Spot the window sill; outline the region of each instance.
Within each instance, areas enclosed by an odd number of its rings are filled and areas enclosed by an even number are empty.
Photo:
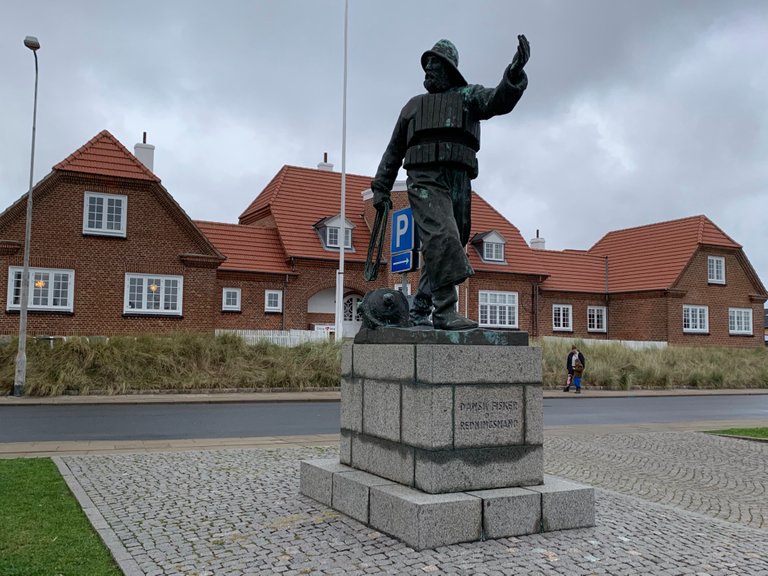
[[[183,319],[183,315],[179,314],[166,314],[162,313],[140,312],[125,312],[121,315],[125,318],[155,318],[172,319],[176,319],[180,320]]]
[[[87,231],[83,231],[82,234],[85,237],[111,238],[114,239],[123,239],[123,240],[127,239],[127,234],[114,234],[98,232]]]
[[[707,331],[683,331],[683,335],[691,335],[695,336],[696,335],[700,335],[709,336],[711,332]]]
[[[554,332],[569,333],[573,333],[573,329],[571,328],[553,328],[552,331]]]
[[[243,312],[239,309],[222,309],[221,312],[227,314],[239,314]]]
[[[756,336],[752,333],[730,333],[729,331],[729,336],[734,337],[751,337],[749,338]]]
[[[28,309],[26,313],[33,315],[49,315],[70,316],[74,316],[74,310],[40,309]],[[20,309],[10,309],[5,312],[10,315],[20,315]]]

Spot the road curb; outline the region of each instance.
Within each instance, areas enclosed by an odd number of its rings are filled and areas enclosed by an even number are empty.
[[[61,396],[49,397],[28,397],[0,396],[0,407],[5,406],[118,404],[141,404],[256,403],[311,402],[339,402],[341,392],[337,389],[324,391],[209,393],[168,393],[150,394]],[[612,391],[606,390],[582,389],[582,393],[577,395],[572,392],[564,392],[560,388],[543,390],[544,399],[562,399],[648,397],[754,395],[768,395],[768,389],[688,389]]]

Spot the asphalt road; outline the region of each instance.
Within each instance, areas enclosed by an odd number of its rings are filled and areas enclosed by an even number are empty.
[[[339,429],[339,402],[293,402],[285,403],[152,404],[0,406],[0,442],[112,440],[151,440],[281,436],[336,433]],[[768,426],[768,395],[752,396],[660,397],[581,398],[546,399],[544,403],[544,427],[586,424],[638,424],[642,423],[748,419],[762,420],[764,426]]]

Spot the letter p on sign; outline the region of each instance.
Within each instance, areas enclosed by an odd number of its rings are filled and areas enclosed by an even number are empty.
[[[410,251],[414,249],[414,228],[412,214],[410,207],[394,212],[392,218],[391,243],[391,253],[394,254],[406,251]]]

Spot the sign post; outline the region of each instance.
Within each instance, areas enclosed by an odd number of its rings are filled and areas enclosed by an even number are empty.
[[[408,273],[419,269],[419,253],[417,249],[417,239],[411,207],[393,212],[392,217],[391,244],[391,258],[390,263],[391,273],[402,273],[401,290],[408,298]]]

